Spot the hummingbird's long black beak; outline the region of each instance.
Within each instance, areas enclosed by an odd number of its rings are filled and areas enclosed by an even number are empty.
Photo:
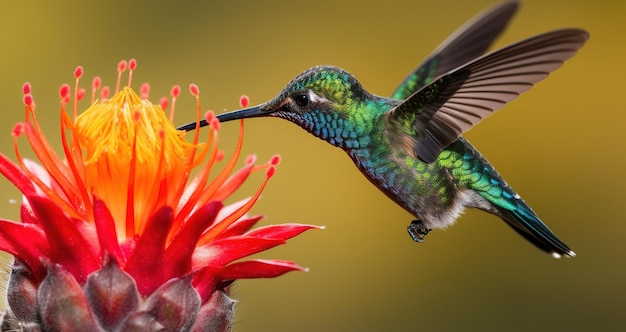
[[[233,120],[264,116],[267,112],[261,110],[260,106],[257,106],[248,108],[225,113],[218,115],[217,118],[220,122],[224,122]],[[196,122],[192,122],[179,127],[178,126],[177,130],[190,131],[196,129]],[[199,127],[207,126],[207,122],[204,119],[199,122]]]

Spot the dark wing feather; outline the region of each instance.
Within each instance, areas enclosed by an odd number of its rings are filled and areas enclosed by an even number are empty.
[[[485,10],[477,15],[458,29],[451,35],[421,64],[410,74],[403,81],[393,93],[392,98],[401,100],[406,98],[423,87],[433,79],[458,67],[482,55],[505,28],[519,6],[518,2],[513,1],[499,4]]]
[[[390,132],[401,132],[397,126],[404,128],[411,127],[414,134],[413,147],[415,155],[424,162],[430,163],[434,161],[442,150],[458,139],[461,134],[471,128],[484,118],[490,115],[546,77],[549,73],[562,65],[564,61],[574,55],[582,46],[589,36],[586,31],[578,29],[562,29],[536,36],[514,44],[479,58],[440,77],[405,100],[387,114],[390,125],[396,127]]]

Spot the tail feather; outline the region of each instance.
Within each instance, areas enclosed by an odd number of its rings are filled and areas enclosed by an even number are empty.
[[[517,209],[513,210],[509,210],[501,207],[496,207],[499,212],[502,219],[510,226],[521,235],[536,246],[541,249],[559,259],[561,256],[574,257],[576,254],[551,231],[532,211],[529,207],[520,200]]]
[[[461,137],[458,141],[446,149],[456,152],[463,162],[449,173],[463,186],[474,191],[485,200],[473,206],[490,213],[496,214],[506,221],[508,225],[533,244],[556,257],[567,256],[572,257],[576,254],[566,245],[556,237],[520,197],[503,179],[487,161],[471,144]],[[450,165],[455,165],[453,161]]]

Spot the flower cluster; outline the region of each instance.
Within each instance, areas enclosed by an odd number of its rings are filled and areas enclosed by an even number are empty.
[[[254,156],[247,157],[243,167],[235,171],[243,140],[243,120],[236,150],[219,172],[213,169],[225,156],[218,148],[219,122],[210,111],[203,118],[210,124],[206,141],[200,143],[200,131],[196,130],[191,141],[185,140],[185,133],[176,130],[172,123],[176,99],[180,93],[180,87],[173,87],[171,100],[163,99],[156,105],[148,101],[150,87],[144,83],[138,96],[131,87],[132,76],[137,64],[135,60],[118,64],[118,77],[113,96],[109,98],[110,88],[101,86],[101,79],[97,76],[92,83],[91,107],[78,115],[78,103],[87,94],[79,85],[84,70],[80,66],[74,71],[75,83],[73,88],[66,84],[60,87],[62,154],[57,154],[45,136],[36,115],[30,84],[24,84],[25,121],[16,125],[13,131],[17,164],[0,153],[0,172],[22,192],[21,222],[0,219],[0,249],[15,256],[8,292],[9,308],[2,323],[2,330],[28,326],[48,330],[170,330],[185,331],[205,330],[226,331],[230,329],[233,301],[228,296],[229,285],[236,279],[276,277],[290,271],[304,269],[291,262],[276,260],[241,260],[250,255],[283,244],[288,239],[317,226],[294,224],[272,225],[251,229],[262,217],[247,215],[275,170],[280,158],[276,156],[266,163],[258,165]],[[253,172],[265,171],[265,180],[252,197],[227,206],[222,204]],[[22,158],[16,142],[25,135],[39,163]],[[191,84],[190,91],[196,102],[196,122],[202,120],[198,86]],[[121,77],[128,70],[128,84],[121,87]],[[171,102],[169,119],[164,111]]]

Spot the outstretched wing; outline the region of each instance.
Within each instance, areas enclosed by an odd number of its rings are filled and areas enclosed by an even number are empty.
[[[392,98],[401,100],[405,99],[415,92],[422,88],[430,81],[482,55],[504,29],[519,6],[518,2],[514,1],[496,5],[485,10],[477,15],[458,29],[443,42],[430,56],[402,81],[393,94]]]
[[[549,73],[561,66],[565,60],[573,56],[583,45],[589,36],[586,31],[578,29],[562,29],[542,34],[508,46],[470,62],[442,76],[412,95],[386,114],[391,134],[398,133],[410,134],[412,138],[411,147],[416,157],[427,163],[435,161],[440,152],[480,121],[516,98],[519,94],[528,90],[536,83],[547,77]],[[407,142],[405,137],[399,140]]]

